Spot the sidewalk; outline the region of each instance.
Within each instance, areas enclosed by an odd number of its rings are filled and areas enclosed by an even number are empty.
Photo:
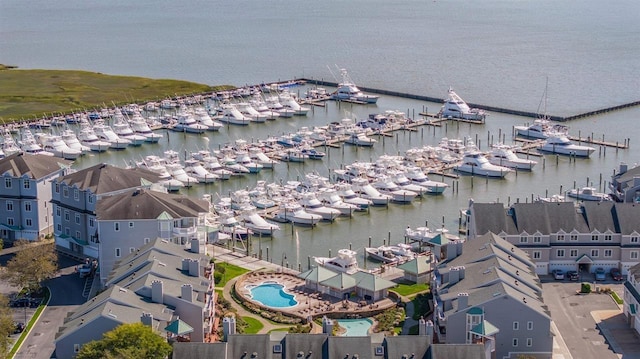
[[[629,327],[625,317],[621,310],[602,310],[590,312],[602,334],[605,338],[611,349],[618,357],[626,359],[640,359],[640,339],[635,331]]]

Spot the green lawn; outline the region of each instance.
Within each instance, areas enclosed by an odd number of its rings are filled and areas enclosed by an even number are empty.
[[[429,284],[399,284],[398,286],[392,289],[391,290],[397,293],[402,296],[410,296],[414,295],[418,293],[424,292],[429,290]]]
[[[223,270],[225,272],[222,274],[221,281],[215,286],[221,288],[225,286],[227,282],[245,273],[249,272],[249,270],[235,265],[224,262],[215,262],[215,271],[219,271]]]
[[[244,334],[256,334],[263,328],[263,324],[258,320],[252,317],[242,317],[242,319],[249,325],[244,329]]]
[[[201,93],[231,87],[223,86],[216,88],[207,85],[184,81],[165,79],[152,79],[139,77],[106,75],[101,73],[84,71],[62,70],[35,70],[7,69],[5,65],[0,65],[0,120],[7,122],[23,119],[31,119],[54,113],[70,113],[98,108],[135,102],[143,102],[181,95]]]

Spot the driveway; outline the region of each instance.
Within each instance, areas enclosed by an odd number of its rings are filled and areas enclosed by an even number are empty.
[[[74,271],[77,262],[60,255],[59,264],[60,269],[58,275],[50,280],[45,284],[51,289],[51,299],[47,307],[42,314],[39,320],[33,328],[14,358],[18,359],[23,358],[39,358],[46,359],[54,357],[55,345],[54,340],[59,327],[62,325],[67,313],[86,301],[82,296],[84,281]]]
[[[549,278],[541,278],[543,287],[543,294],[544,302],[548,305],[552,318],[559,330],[573,358],[588,359],[617,359],[621,357],[615,353],[599,329],[594,318],[594,313],[616,311],[621,310],[610,295],[593,293],[586,295],[579,295],[575,293],[580,287],[580,282],[560,281],[555,281]],[[622,284],[618,283],[598,283],[597,286],[609,287],[621,295],[623,291]],[[625,359],[630,357],[625,355]]]

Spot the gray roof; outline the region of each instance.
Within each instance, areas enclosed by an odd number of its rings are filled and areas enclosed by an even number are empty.
[[[359,359],[373,359],[373,349],[370,337],[366,336],[358,337],[342,337],[330,336],[328,339],[328,357],[340,359],[341,358],[352,358],[357,354]]]
[[[613,180],[614,179],[619,183],[629,182],[634,180],[634,177],[640,177],[640,166],[636,166],[627,170],[627,171],[621,174],[619,173],[613,176]]]
[[[364,272],[360,271],[351,275],[356,281],[356,287],[373,292],[390,288],[397,286],[397,283],[391,281],[383,278],[372,273]]]
[[[310,353],[314,354],[311,358],[321,358],[324,351],[325,344],[328,338],[328,334],[287,334],[285,338],[286,352],[283,358],[288,359],[301,359],[298,354],[303,351],[305,359]]]
[[[18,177],[27,176],[28,178],[37,180],[41,179],[70,166],[72,161],[66,160],[56,157],[37,154],[24,154],[23,152],[19,152],[6,157],[0,160],[0,174],[8,174],[13,177]]]
[[[224,359],[226,356],[227,343],[225,342],[206,343],[188,342],[175,342],[173,345],[173,349],[172,358],[177,359],[192,359],[219,358]]]
[[[416,340],[415,336],[403,335],[398,336],[392,336],[386,337],[383,344],[385,348],[385,353],[387,358],[401,359],[405,354],[408,359],[414,354],[414,359],[426,359],[427,357],[430,344],[425,337],[420,338],[423,340]]]
[[[472,211],[474,218],[477,232],[480,236],[489,232],[498,233],[503,231],[510,234],[518,232],[513,221],[513,218],[507,215],[505,207],[502,203],[472,203]]]
[[[582,205],[583,213],[586,219],[591,232],[596,231],[603,233],[610,231],[616,234],[619,230],[615,218],[615,206],[614,202],[607,201],[603,202],[593,202],[585,201]]]
[[[427,273],[431,271],[432,267],[431,256],[416,256],[415,258],[408,261],[397,266],[397,268],[401,269],[408,273],[418,275]]]
[[[207,201],[195,199],[189,196],[165,193],[151,190],[140,189],[136,189],[101,199],[96,206],[96,218],[99,220],[118,220],[141,219],[156,219],[163,215],[166,218],[176,218],[197,217],[201,213],[205,213],[209,211],[209,205]]]
[[[297,277],[307,280],[313,283],[318,283],[338,275],[338,273],[321,266],[317,266],[310,269],[297,275]]]
[[[575,229],[583,233],[588,232],[588,228],[585,218],[577,212],[573,202],[556,202],[550,203],[540,202],[538,203],[517,203],[512,205],[514,220],[517,228],[517,232],[512,234],[519,234],[524,232],[531,234],[538,232],[545,234],[552,233],[556,233],[561,231],[570,232]]]
[[[320,282],[320,284],[329,287],[342,290],[349,289],[355,287],[357,283],[356,279],[349,275],[345,273],[340,273],[333,277]]]
[[[640,222],[640,205],[633,203],[615,203],[615,209],[616,217],[620,233],[624,235],[629,235],[635,232],[640,233],[640,228],[637,226]]]
[[[246,359],[255,358],[255,359],[270,358],[272,354],[272,348],[270,344],[270,338],[268,334],[237,334],[233,335],[229,335],[227,349],[227,357],[230,358]],[[252,353],[256,353],[255,357]]]
[[[636,279],[636,280],[640,279],[640,263],[638,263],[629,268],[628,271],[629,276],[633,275]]]
[[[69,187],[75,186],[81,190],[90,190],[95,194],[100,195],[119,191],[130,188],[134,188],[143,186],[147,188],[150,184],[160,182],[160,177],[156,174],[148,170],[139,168],[129,169],[125,169],[106,164],[98,164],[96,165],[67,175],[57,179],[58,182],[67,184]]]
[[[437,345],[432,345],[428,359],[471,359],[484,358],[485,356],[483,345],[475,344],[441,344]]]

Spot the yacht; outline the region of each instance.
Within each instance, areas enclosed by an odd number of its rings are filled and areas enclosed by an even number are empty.
[[[198,160],[194,159],[189,159],[185,161],[185,165],[184,169],[186,174],[197,179],[199,183],[212,183],[220,177],[206,170]]]
[[[354,251],[349,249],[339,249],[337,257],[313,257],[314,261],[319,265],[332,270],[349,274],[354,274],[359,271],[356,255],[358,254]]]
[[[575,144],[570,141],[567,136],[563,135],[554,135],[547,138],[544,144],[538,149],[541,151],[553,153],[558,154],[574,156],[581,157],[588,157],[596,150],[592,147],[580,145]]]
[[[262,113],[256,110],[250,103],[246,102],[240,102],[236,104],[236,107],[240,113],[254,122],[261,123],[266,122],[268,116],[266,113]]]
[[[232,211],[228,210],[218,210],[219,218],[218,220],[220,225],[219,230],[220,232],[228,234],[236,238],[247,239],[249,235],[253,233],[250,229],[242,225],[237,219],[234,215]]]
[[[135,146],[139,146],[146,142],[147,138],[140,134],[135,133],[130,126],[129,122],[126,120],[122,114],[119,116],[115,115],[113,126],[113,132],[119,137],[131,141],[130,145]]]
[[[316,197],[315,193],[311,192],[308,192],[303,194],[299,202],[307,212],[318,215],[322,216],[322,220],[332,221],[342,214],[340,211],[336,209],[324,206],[322,202]]]
[[[490,177],[503,178],[512,171],[510,168],[491,164],[487,158],[479,151],[472,150],[465,153],[461,162],[454,166],[454,169],[459,172],[466,173],[473,175],[477,175]]]
[[[427,193],[432,194],[442,194],[449,185],[443,182],[436,181],[430,180],[421,168],[417,167],[408,167],[404,175],[413,183],[423,187],[427,189]]]
[[[351,133],[345,143],[358,146],[366,147],[370,147],[374,145],[377,141],[376,139],[368,137],[364,132],[353,132],[355,133]]]
[[[427,188],[420,185],[413,183],[402,171],[396,170],[386,172],[389,174],[391,180],[401,189],[409,191],[414,192],[421,196],[430,192]]]
[[[507,145],[501,144],[494,144],[490,152],[488,157],[491,164],[507,167],[519,170],[532,170],[537,163],[537,162],[533,160],[525,159],[518,157],[514,152],[512,147]]]
[[[249,155],[251,159],[258,163],[262,165],[264,169],[273,169],[274,165],[275,165],[281,162],[270,158],[260,149],[256,147],[251,147],[249,150]]]
[[[448,93],[448,98],[444,100],[444,104],[440,110],[439,114],[441,117],[477,121],[484,121],[486,117],[485,111],[477,108],[470,108],[467,103],[460,98],[460,96],[455,93],[452,88],[449,88]]]
[[[290,92],[285,90],[279,94],[279,100],[283,107],[294,112],[292,113],[297,116],[306,116],[310,110],[310,108],[301,106]]]
[[[341,72],[342,80],[338,85],[337,91],[333,93],[331,97],[335,100],[345,100],[362,102],[370,104],[375,104],[380,96],[364,94],[354,83],[351,79],[346,69],[341,69],[340,72]]]
[[[22,138],[19,142],[20,147],[24,153],[33,154],[40,154],[49,156],[53,156],[53,153],[45,151],[43,149],[34,136],[30,129],[24,127],[21,132],[21,136]]]
[[[351,216],[354,212],[362,209],[361,207],[355,204],[345,202],[339,195],[336,189],[330,188],[323,188],[319,190],[317,197],[321,201],[323,205],[338,210],[342,216]]]
[[[360,197],[353,189],[351,185],[347,183],[338,183],[336,187],[337,194],[341,197],[344,202],[348,204],[352,204],[357,206],[359,211],[364,211],[368,209],[373,203],[371,200]]]
[[[308,225],[313,226],[323,219],[321,215],[310,213],[304,210],[300,204],[293,202],[287,202],[282,204],[281,204],[279,209],[276,213],[274,219],[285,222],[291,222],[294,224]]]
[[[375,181],[372,186],[383,194],[387,195],[391,197],[391,201],[399,203],[408,203],[413,201],[418,195],[418,193],[409,190],[403,189],[395,183],[393,181],[389,176],[385,175],[379,175]]]
[[[205,156],[200,159],[204,168],[209,172],[218,176],[222,180],[228,180],[234,173],[234,172],[224,168],[215,156]]]
[[[271,223],[266,220],[254,209],[245,209],[240,213],[239,217],[244,224],[244,226],[251,230],[255,234],[271,236],[275,231],[279,231],[281,227],[276,224]]]
[[[15,140],[11,134],[8,130],[5,130],[5,133],[3,138],[2,147],[2,151],[6,157],[11,155],[22,151],[15,141]]]
[[[558,134],[562,134],[566,135],[568,132],[568,127],[563,125],[557,124],[553,124],[550,120],[543,118],[539,118],[534,120],[533,124],[529,125],[514,126],[515,132],[516,130],[516,135],[536,139],[545,139],[552,135]]]
[[[388,205],[392,198],[392,196],[385,194],[383,194],[371,185],[367,179],[361,178],[355,178],[351,181],[353,192],[359,193],[362,198],[369,200],[375,205]]]
[[[129,119],[129,123],[132,130],[137,134],[145,137],[145,142],[152,143],[158,143],[163,136],[162,134],[158,134],[153,132],[149,126],[146,120],[139,114],[135,114]]]
[[[585,201],[612,201],[611,197],[605,193],[597,192],[597,189],[594,187],[581,187],[583,188],[569,190],[567,193],[567,196],[570,197]]]
[[[127,139],[119,137],[112,129],[112,128],[105,124],[103,120],[98,120],[94,122],[93,127],[95,134],[99,139],[110,143],[110,148],[115,149],[123,149],[127,147],[131,144],[131,141]]]
[[[75,132],[71,129],[67,128],[67,129],[63,130],[60,135],[63,140],[70,148],[75,149],[80,151],[83,155],[91,150],[89,147],[81,144]]]
[[[209,128],[202,124],[198,123],[194,115],[188,111],[184,106],[181,106],[176,116],[176,122],[172,129],[177,132],[182,132],[200,134],[204,133]]]
[[[214,121],[204,107],[200,106],[196,106],[193,114],[199,124],[206,126],[208,131],[219,131],[225,125],[217,121]]]
[[[90,124],[87,122],[85,123],[81,123],[81,127],[78,135],[78,139],[82,145],[88,147],[91,151],[98,152],[102,152],[106,151],[110,148],[111,144],[110,142],[104,141],[98,138]]]
[[[384,246],[377,247],[365,247],[365,251],[367,256],[375,260],[383,262],[387,264],[396,264],[400,262],[400,258],[395,254],[393,253],[392,249],[388,246]]]
[[[60,136],[41,133],[37,138],[41,145],[43,150],[51,153],[55,156],[70,160],[75,160],[80,156],[82,152],[71,148],[64,142]]]
[[[278,96],[267,96],[269,97],[265,97],[265,102],[267,106],[270,110],[275,111],[279,114],[280,117],[285,118],[289,118],[293,116],[295,112],[294,110],[286,108],[280,103]]]
[[[248,117],[244,116],[234,105],[226,103],[222,103],[217,111],[221,113],[213,118],[216,120],[225,123],[236,125],[249,125],[252,120]]]
[[[276,120],[281,115],[276,111],[271,110],[259,94],[253,97],[249,102],[251,106],[263,116],[265,116],[267,120]]]
[[[249,170],[249,173],[257,174],[265,167],[261,164],[253,161],[249,155],[249,153],[245,151],[237,151],[235,159],[236,163],[243,166]]]

